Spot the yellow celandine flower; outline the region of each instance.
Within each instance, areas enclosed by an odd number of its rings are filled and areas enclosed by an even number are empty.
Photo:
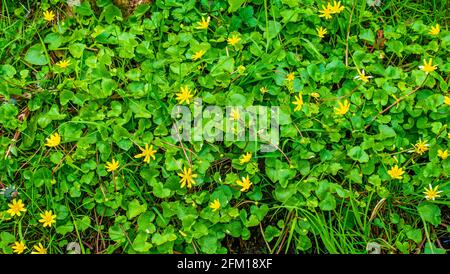
[[[364,70],[360,71],[361,70],[357,69],[358,75],[353,78],[355,79],[362,80],[364,82],[369,82],[369,79],[374,77],[372,76],[367,76],[366,77],[365,72]]]
[[[196,26],[196,29],[208,29],[210,20],[210,19],[209,15],[205,21],[205,19],[203,16],[202,19],[200,22],[197,22],[198,26]]]
[[[205,50],[200,50],[196,52],[195,53],[192,57],[193,60],[195,61],[201,58],[206,52]]]
[[[240,191],[243,192],[248,191],[246,190],[250,190],[249,189],[252,184],[247,174],[247,177],[242,177],[242,182],[241,180],[237,180],[236,183],[240,186],[242,187]]]
[[[260,91],[262,94],[269,92],[268,91],[267,87],[262,87],[261,86]]]
[[[408,151],[410,152],[414,152],[420,155],[421,155],[427,151],[429,150],[429,143],[428,145],[426,141],[419,140],[414,146],[413,144],[413,150]]]
[[[32,251],[31,254],[47,254],[47,249],[43,247],[43,246],[40,242],[38,245],[34,245],[34,247],[33,248],[37,251]]]
[[[237,68],[238,73],[243,74],[245,72],[246,68],[245,66],[241,65]]]
[[[177,103],[182,104],[185,102],[188,104],[190,103],[190,99],[193,98],[194,95],[191,92],[188,86],[184,86],[183,88],[182,86],[180,92],[175,95],[177,95],[176,99],[180,102]]]
[[[21,212],[25,212],[26,210],[25,206],[20,198],[19,200],[14,199],[11,204],[8,204],[9,210],[8,208],[7,213],[11,215],[11,217],[12,217],[16,216],[14,215],[21,216]]]
[[[336,14],[336,13],[338,14],[344,10],[346,8],[343,6],[341,6],[341,2],[339,1],[334,1],[334,3],[331,7],[331,5],[329,2],[327,7],[330,9],[332,14]]]
[[[239,110],[237,109],[233,109],[231,112],[231,119],[236,121],[239,120],[240,116]]]
[[[295,101],[293,101],[293,104],[297,106],[295,108],[294,111],[300,111],[304,103],[303,104],[303,99],[301,94],[298,94],[300,95],[294,97],[295,99]]]
[[[331,19],[333,13],[331,9],[331,5],[329,3],[326,8],[323,4],[322,6],[322,10],[319,10],[320,15],[318,16],[321,17],[325,17],[325,19]]]
[[[51,209],[50,211],[45,210],[43,214],[40,214],[41,219],[38,221],[44,224],[43,225],[44,228],[48,226],[49,227],[53,226],[51,225],[55,223],[56,223],[56,215],[52,214],[52,213]]]
[[[429,34],[434,35],[438,35],[440,32],[440,26],[439,24],[435,24],[437,25],[433,27],[432,25],[430,32],[429,30]]]
[[[444,151],[439,149],[438,152],[438,156],[443,160],[447,159],[449,155],[448,150],[444,150]]]
[[[67,68],[70,64],[70,60],[63,60],[59,61],[57,64],[56,62],[56,66],[57,66],[63,69]]]
[[[429,188],[424,188],[425,190],[425,192],[422,192],[425,194],[425,198],[428,200],[436,200],[434,199],[440,197],[439,193],[443,192],[442,191],[438,191],[439,185],[434,188],[433,188],[431,184],[429,184]]]
[[[18,242],[16,241],[12,247],[14,253],[18,254],[22,254],[25,250],[28,247],[26,247],[24,242],[22,241]]]
[[[450,134],[449,132],[447,137],[450,139]]]
[[[427,74],[436,70],[437,69],[437,65],[432,65],[432,58],[430,58],[428,64],[427,62],[424,58],[424,61],[423,59],[424,65],[419,66],[419,70],[420,69],[426,73]]]
[[[212,203],[211,201],[210,208],[214,211],[216,211],[220,209],[221,205],[218,199],[215,199]]]
[[[233,46],[234,46],[242,39],[236,35],[232,35],[234,36],[228,38],[227,40],[228,44],[232,45]]]
[[[449,96],[445,96],[444,99],[444,103],[450,106],[450,97]]]
[[[47,12],[46,10],[43,14],[44,16],[44,20],[48,21],[48,22],[52,21],[55,17],[55,13],[52,11],[47,10]]]
[[[350,107],[350,102],[349,104],[348,100],[344,100],[344,102],[338,102],[339,107],[335,107],[335,113],[338,115],[344,115],[348,112]]]
[[[246,163],[250,161],[252,157],[252,153],[250,152],[247,153],[243,155],[242,156],[240,160],[240,163],[241,165]]]
[[[154,160],[155,160],[155,154],[157,151],[158,150],[153,150],[153,145],[149,147],[147,143],[144,150],[142,147],[139,147],[139,149],[143,152],[135,156],[135,158],[138,158],[145,157],[144,160],[144,162],[149,163],[151,158]]]
[[[113,158],[112,162],[107,162],[105,167],[108,172],[111,172],[117,170],[120,165],[120,163],[114,159]]]
[[[316,92],[312,92],[310,95],[314,98],[316,99],[320,98],[320,94]]]
[[[191,188],[195,183],[194,179],[192,179],[197,177],[197,174],[192,174],[192,172],[191,168],[188,168],[188,170],[185,166],[182,173],[178,173],[178,177],[179,176],[182,178],[180,179],[181,187],[182,189],[186,184],[187,186],[187,188]]]
[[[325,37],[325,35],[327,32],[327,30],[325,28],[321,27],[320,28],[316,28],[317,34],[321,39]]]
[[[55,147],[59,145],[61,141],[61,137],[58,132],[53,134],[52,133],[48,139],[47,137],[47,141],[46,146],[51,147]]]
[[[286,75],[286,80],[289,81],[293,81],[295,78],[295,73],[293,72],[290,73]]]
[[[398,168],[398,167],[396,164],[395,166],[391,168],[388,172],[388,174],[389,174],[391,178],[396,179],[402,179],[402,174],[403,176],[404,172],[402,168]]]

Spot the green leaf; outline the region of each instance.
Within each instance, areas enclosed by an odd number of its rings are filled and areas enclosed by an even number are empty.
[[[112,23],[116,17],[121,18],[122,16],[121,10],[117,7],[114,5],[109,5],[103,9],[102,16],[106,17],[105,18],[105,20],[108,24],[112,24]]]
[[[88,216],[84,216],[80,219],[76,219],[75,224],[76,222],[77,229],[81,232],[82,232],[88,229],[90,226],[91,221],[89,217]]]
[[[68,233],[71,233],[74,229],[74,227],[71,221],[68,221],[67,223],[63,225],[57,226],[56,231],[59,234],[64,235]]]
[[[69,45],[69,52],[76,58],[81,58],[81,57],[83,54],[84,48],[85,50],[86,45],[81,43],[74,43]]]
[[[271,242],[275,237],[279,237],[281,235],[281,231],[277,228],[271,225],[270,225],[266,227],[264,235],[265,235],[265,239],[267,242]]]
[[[330,211],[335,209],[336,207],[336,200],[334,196],[332,194],[328,193],[324,196],[326,197],[320,201],[319,206],[323,211]]]
[[[422,218],[426,221],[436,226],[440,224],[441,222],[441,213],[440,209],[437,205],[425,202],[424,202],[418,205],[418,211],[421,217]]]
[[[386,125],[379,125],[380,137],[381,139],[385,139],[389,138],[394,137],[396,136],[396,132],[390,127]]]
[[[126,241],[126,238],[124,233],[121,228],[118,224],[116,224],[110,227],[109,226],[108,232],[111,239],[112,240],[118,243],[121,243]]]
[[[352,158],[352,159],[360,162],[361,163],[365,163],[369,161],[369,156],[361,147],[357,146],[352,148],[348,151],[347,155]]]
[[[24,60],[25,58],[25,61],[33,65],[41,65],[39,66],[45,65],[48,63],[48,59],[47,59],[45,54],[45,50],[41,44],[36,44],[29,48],[29,49],[25,55]]]
[[[101,83],[102,91],[103,89],[103,94],[104,98],[111,96],[113,92],[117,87],[117,82],[112,79],[103,78]]]
[[[427,242],[425,245],[424,252],[424,254],[446,254],[446,250],[441,248],[436,247],[434,244],[435,243],[431,243]]]
[[[52,179],[52,174],[51,170],[45,167],[41,167],[35,171],[33,175],[32,180],[35,186],[39,188],[40,187],[46,183],[50,182]]]
[[[406,232],[406,237],[407,235],[408,239],[412,240],[418,244],[422,241],[422,231],[419,229],[411,229]]]
[[[360,39],[368,41],[370,44],[374,44],[375,42],[375,36],[372,30],[370,29],[362,29],[359,36]]]
[[[126,214],[128,219],[132,219],[144,212],[146,211],[147,207],[147,205],[145,204],[141,205],[138,200],[134,199],[128,205],[128,209]]]
[[[246,0],[228,0],[229,8],[228,7],[228,12],[231,13],[237,11],[245,1]]]
[[[147,242],[148,234],[144,232],[139,232],[133,242],[133,249],[139,252],[146,252],[151,248],[154,246],[152,244]]]
[[[268,40],[272,40],[274,38],[278,35],[282,28],[282,26],[279,22],[275,21],[269,21],[268,24],[268,28],[265,32],[265,36]]]

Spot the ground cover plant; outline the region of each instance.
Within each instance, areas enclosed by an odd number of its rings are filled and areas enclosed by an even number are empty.
[[[448,92],[450,35],[448,28],[448,1],[346,0],[341,1],[297,0],[159,0],[149,1],[71,0],[17,1],[1,0],[0,26],[0,253],[303,253],[318,254],[341,253],[445,253],[450,247],[450,193],[449,122],[450,96]],[[201,99],[203,106],[236,107],[230,118],[237,121],[242,118],[238,107],[263,106],[279,108],[279,143],[273,144],[264,139],[237,141],[177,141],[172,138],[172,110],[181,105],[193,110],[196,98]],[[263,144],[272,146],[274,151],[260,152]]]

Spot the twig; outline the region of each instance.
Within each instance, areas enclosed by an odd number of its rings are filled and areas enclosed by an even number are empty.
[[[262,224],[261,223],[259,224],[261,232],[262,235],[267,248],[268,248],[268,250],[271,254],[272,252],[272,251],[270,247],[268,242],[266,241],[265,234],[262,227]]]
[[[420,253],[425,242],[427,238],[426,239],[426,235],[423,235],[423,239],[422,241],[416,249],[416,254],[420,254]]]
[[[386,112],[403,100],[407,98],[411,95],[417,92],[422,86],[425,81],[426,81],[427,77],[426,77],[422,83],[422,84],[417,87],[406,95],[399,98],[393,103],[389,106],[381,111],[374,117],[372,119],[369,123],[370,124],[366,125],[365,130],[367,130],[371,125],[378,117]]]
[[[349,49],[349,45],[348,40],[349,42],[350,29],[352,18],[353,12],[355,7],[355,3],[353,3],[353,5],[349,20],[347,32],[346,41],[345,59],[345,65],[348,66],[348,61]]]
[[[174,125],[176,129],[178,139],[180,143],[182,149],[187,161],[188,161],[189,164],[191,169],[192,169],[192,163],[190,159],[187,155],[186,150],[180,137],[178,128],[175,122]]]

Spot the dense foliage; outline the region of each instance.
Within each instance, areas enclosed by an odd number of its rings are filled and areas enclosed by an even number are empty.
[[[115,253],[350,253],[380,252],[385,253],[444,253],[449,244],[450,162],[448,155],[450,140],[449,120],[450,98],[448,92],[450,35],[444,1],[386,1],[240,0],[194,1],[158,0],[138,6],[129,16],[110,0],[79,1],[46,0],[41,2],[3,0],[0,29],[0,253]],[[193,109],[193,97],[202,99],[204,106],[280,106],[280,141],[274,152],[262,153],[258,150],[264,141],[209,142],[205,141],[177,142],[171,138],[171,110],[180,103]]]

